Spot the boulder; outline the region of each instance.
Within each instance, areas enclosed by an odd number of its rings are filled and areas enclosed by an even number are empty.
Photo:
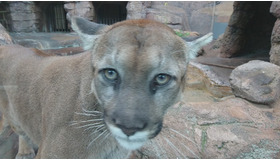
[[[40,27],[39,23],[43,20],[41,19],[40,18],[40,12],[38,12],[38,7],[35,2],[9,2],[9,7],[11,22],[11,30],[14,32],[38,32]]]
[[[95,17],[95,13],[94,8],[92,2],[84,1],[78,2],[74,2],[70,1],[64,4],[64,8],[66,11],[68,16],[74,16],[72,15],[83,17],[87,19],[93,21]]]
[[[271,159],[279,156],[280,143],[279,128],[279,123],[280,117],[275,114],[273,109],[264,108],[258,107],[254,104],[240,98],[232,97],[216,102],[205,101],[204,95],[200,95],[200,100],[194,102],[190,99],[184,103],[179,104],[169,109],[165,118],[162,132],[154,139],[153,139],[139,151],[135,154],[137,158],[160,158],[164,159],[171,158],[173,159],[182,158],[228,159],[241,158],[258,158],[262,159],[267,158]],[[195,91],[189,91],[193,93]]]
[[[278,1],[273,1],[270,8],[270,13],[272,13],[275,17],[280,18],[280,2]]]
[[[208,8],[203,8],[193,12],[190,18],[190,27],[194,30],[202,34],[206,34],[213,31],[211,29],[212,19],[212,12],[213,8],[211,7],[206,7]]]
[[[270,59],[270,62],[280,66],[280,44],[279,46],[280,40],[280,19],[277,19],[277,20],[274,25],[274,27],[272,31],[271,40]]]
[[[174,29],[183,29],[182,23],[183,25],[183,20],[185,17],[185,11],[181,8],[170,5],[167,3],[164,4],[154,4],[150,7],[152,8],[148,8],[146,14],[146,18],[155,20],[168,25],[170,27]]]
[[[3,45],[9,44],[13,44],[12,38],[11,37],[3,26],[0,24],[0,46]]]
[[[141,19],[146,18],[146,6],[143,4],[146,2],[134,1],[129,1],[126,7],[127,9],[127,19]]]
[[[241,97],[253,102],[263,104],[271,104],[275,102],[279,98],[280,94],[280,67],[271,63],[266,62],[258,60],[253,60],[234,69],[230,76],[230,82],[234,95],[238,97]]]
[[[235,1],[234,4],[234,10],[231,16],[227,27],[224,34],[223,43],[221,50],[220,56],[225,58],[238,56],[244,54],[249,54],[247,53],[256,54],[262,51],[266,54],[270,50],[270,46],[271,32],[276,19],[273,15],[271,15],[268,11],[272,3],[268,1],[256,2],[249,2],[241,1],[243,2]]]
[[[229,75],[231,71],[231,69],[226,69],[222,68],[212,67],[199,63],[199,59],[198,57],[195,61],[191,61],[188,66],[187,79],[186,86],[192,88],[197,89],[201,89],[207,91],[215,97],[219,97],[219,98],[228,96],[232,95],[230,84],[227,78]]]

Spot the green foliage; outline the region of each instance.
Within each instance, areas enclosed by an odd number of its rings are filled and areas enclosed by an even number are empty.
[[[178,30],[180,31],[175,31],[176,35],[178,35],[180,37],[187,37],[191,34],[189,32],[185,32]]]

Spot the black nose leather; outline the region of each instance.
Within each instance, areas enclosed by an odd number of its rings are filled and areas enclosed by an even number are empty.
[[[127,136],[131,136],[135,134],[138,131],[140,131],[144,129],[147,125],[148,124],[144,121],[139,119],[128,120],[127,118],[117,118],[119,119],[114,119],[112,120],[115,125],[123,131],[123,133],[127,135]]]
[[[117,127],[119,127],[123,132],[125,134],[128,136],[131,136],[135,134],[136,132],[142,130],[138,128],[127,128],[121,125],[117,125]]]

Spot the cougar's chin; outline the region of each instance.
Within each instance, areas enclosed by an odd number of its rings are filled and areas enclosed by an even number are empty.
[[[126,149],[131,150],[136,150],[140,148],[145,144],[146,140],[137,140],[139,141],[133,140],[125,139],[117,137],[115,137],[119,144]]]
[[[110,130],[112,134],[120,145],[125,148],[129,150],[135,150],[141,148],[149,138],[149,132],[147,131],[140,131],[135,133],[134,135],[130,136],[125,135],[122,131],[122,130],[112,125],[108,125],[108,127]]]

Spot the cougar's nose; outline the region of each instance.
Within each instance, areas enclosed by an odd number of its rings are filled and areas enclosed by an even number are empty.
[[[116,124],[116,126],[122,130],[124,134],[126,134],[128,136],[132,136],[133,135],[138,131],[140,131],[144,129],[146,127],[131,127],[129,128],[121,124]]]
[[[122,130],[124,134],[128,135],[126,136],[131,136],[135,134],[138,131],[144,130],[145,129],[147,125],[147,121],[141,118],[135,118],[137,117],[132,118],[123,116],[124,117],[120,117],[118,116],[113,118],[112,117],[112,121],[115,125],[116,126]]]

